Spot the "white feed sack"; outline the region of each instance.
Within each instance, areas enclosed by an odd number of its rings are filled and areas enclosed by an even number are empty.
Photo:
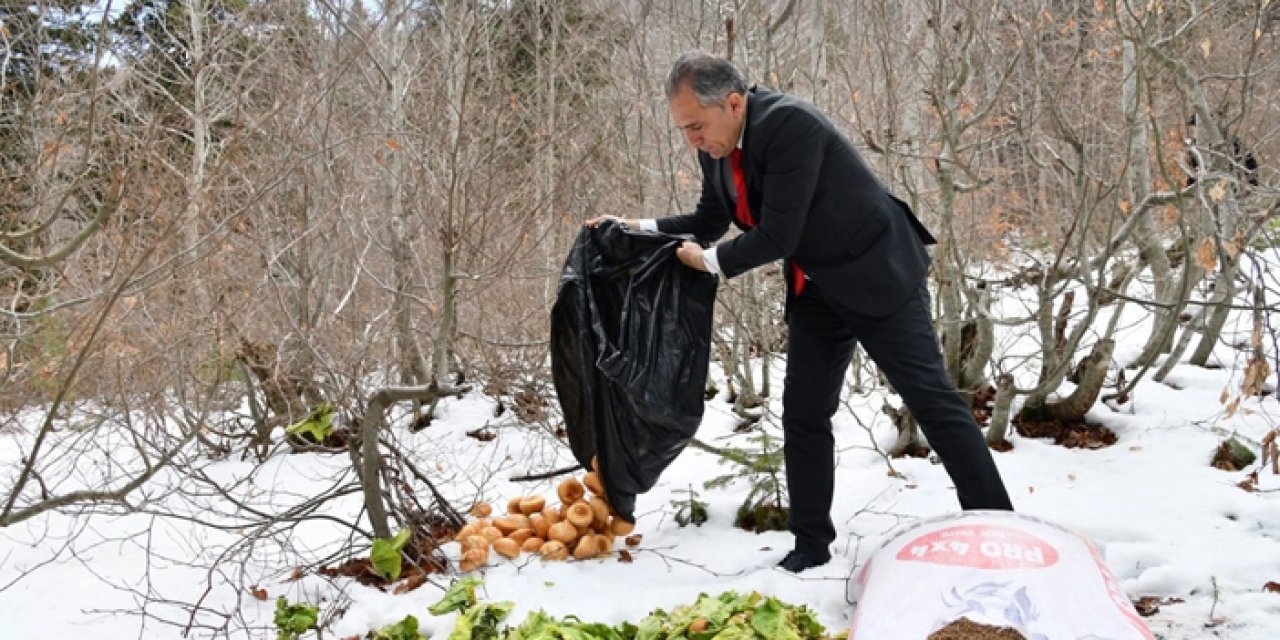
[[[902,531],[874,553],[861,570],[853,587],[857,601],[849,640],[880,640],[921,639],[962,617],[984,625],[1014,628],[1030,640],[1088,639],[1093,640],[1154,639],[1105,564],[1095,545],[1084,537],[1041,520],[1009,512],[973,511],[920,522]]]

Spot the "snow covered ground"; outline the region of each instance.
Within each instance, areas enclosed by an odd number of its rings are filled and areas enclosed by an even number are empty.
[[[1280,408],[1273,396],[1243,398],[1234,414],[1225,411],[1221,395],[1238,395],[1246,355],[1223,343],[1216,354],[1221,369],[1178,366],[1163,384],[1144,379],[1119,411],[1098,404],[1089,417],[1117,432],[1119,442],[1100,450],[1069,449],[1012,434],[1013,451],[994,454],[1018,510],[1094,539],[1129,597],[1176,598],[1147,621],[1155,636],[1172,640],[1215,637],[1256,640],[1280,638],[1280,594],[1264,591],[1267,582],[1280,582],[1280,478],[1264,470],[1253,493],[1236,486],[1248,472],[1223,472],[1208,465],[1216,446],[1231,433],[1254,445],[1277,424]],[[7,639],[179,638],[191,623],[190,636],[275,637],[271,618],[276,596],[321,605],[322,620],[335,616],[325,638],[357,636],[413,613],[431,638],[447,634],[455,615],[431,616],[425,609],[440,597],[446,579],[399,596],[315,574],[313,562],[338,563],[352,552],[352,534],[348,525],[360,512],[360,495],[349,494],[326,505],[332,520],[308,519],[253,543],[255,517],[188,477],[160,474],[135,513],[48,514],[0,531],[0,635]],[[855,608],[849,589],[853,574],[878,547],[904,526],[958,509],[943,467],[924,459],[892,459],[897,478],[871,444],[888,447],[895,434],[879,410],[885,395],[851,395],[835,420],[838,460],[834,520],[840,533],[831,563],[795,576],[773,567],[792,544],[786,532],[753,534],[732,527],[734,513],[749,488],[743,483],[707,491],[704,481],[732,470],[710,454],[689,447],[637,505],[639,544],[628,564],[616,558],[548,564],[526,555],[513,563],[494,555],[482,572],[485,600],[514,600],[513,625],[534,609],[611,624],[643,618],[650,610],[692,603],[700,593],[757,591],[812,608],[831,632],[848,628]],[[554,497],[553,481],[511,483],[508,477],[570,465],[569,451],[544,431],[513,424],[510,412],[494,418],[494,400],[475,393],[446,403],[429,429],[409,434],[402,413],[391,419],[396,437],[443,492],[463,508],[480,498],[501,508],[511,496],[536,493]],[[294,505],[352,479],[346,455],[288,454],[280,449],[263,465],[234,459],[185,461],[240,496],[265,509]],[[717,446],[747,446],[748,435],[734,433],[735,420],[722,396],[709,402],[698,439]],[[709,506],[710,520],[700,527],[678,527],[672,503],[691,489]],[[0,469],[15,470],[30,433],[0,433]],[[1122,334],[1115,358],[1122,363],[1140,348],[1147,328],[1137,320]],[[1009,355],[1028,348],[1022,338],[1005,336],[999,348]],[[485,443],[464,434],[487,423],[498,437]],[[254,598],[245,585],[266,590],[266,600]],[[298,565],[305,569],[300,580],[288,579]],[[1232,326],[1243,337],[1248,325]],[[457,559],[456,543],[446,548]]]

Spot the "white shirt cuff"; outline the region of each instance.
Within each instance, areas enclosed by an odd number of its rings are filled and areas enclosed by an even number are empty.
[[[657,219],[638,219],[634,221],[639,225],[639,229],[643,231],[658,232]]]
[[[703,251],[703,258],[709,272],[714,275],[720,275],[721,271],[719,265],[716,247],[712,247]]]

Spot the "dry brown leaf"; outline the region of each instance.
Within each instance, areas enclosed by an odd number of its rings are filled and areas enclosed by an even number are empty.
[[[1238,237],[1224,242],[1223,249],[1228,256],[1234,259],[1240,254],[1242,243],[1241,239]]]
[[[1263,387],[1266,379],[1271,373],[1269,364],[1265,358],[1251,357],[1246,367],[1244,378],[1241,384],[1241,390],[1248,396],[1254,396],[1259,394]]]
[[[1216,269],[1217,262],[1216,257],[1216,253],[1213,240],[1209,238],[1205,238],[1200,242],[1195,255],[1195,261],[1197,265],[1207,271],[1212,271]]]
[[[1149,617],[1159,612],[1161,605],[1170,605],[1184,603],[1183,599],[1175,597],[1169,597],[1161,599],[1157,596],[1144,596],[1132,601],[1140,616]]]
[[[1238,407],[1240,400],[1239,398],[1234,398],[1227,405],[1225,409],[1226,418],[1234,415]]]
[[[426,574],[420,570],[416,570],[393,590],[394,594],[402,594],[413,590],[425,584],[426,580]]]
[[[254,598],[260,601],[265,601],[268,599],[269,595],[266,589],[261,588],[256,585],[250,585],[249,591]]]
[[[1155,596],[1143,596],[1133,601],[1134,608],[1138,614],[1144,617],[1149,617],[1159,612],[1160,599]]]
[[[1280,430],[1274,429],[1265,435],[1261,442],[1261,460],[1260,467],[1265,468],[1269,461],[1274,474],[1280,474],[1280,443],[1277,442],[1277,437],[1280,432]]]

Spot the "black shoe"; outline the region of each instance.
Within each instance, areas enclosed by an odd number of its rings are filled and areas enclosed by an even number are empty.
[[[807,569],[825,564],[829,561],[831,557],[829,553],[823,553],[819,555],[812,553],[808,553],[797,550],[792,550],[776,565],[791,573],[799,573]]]

